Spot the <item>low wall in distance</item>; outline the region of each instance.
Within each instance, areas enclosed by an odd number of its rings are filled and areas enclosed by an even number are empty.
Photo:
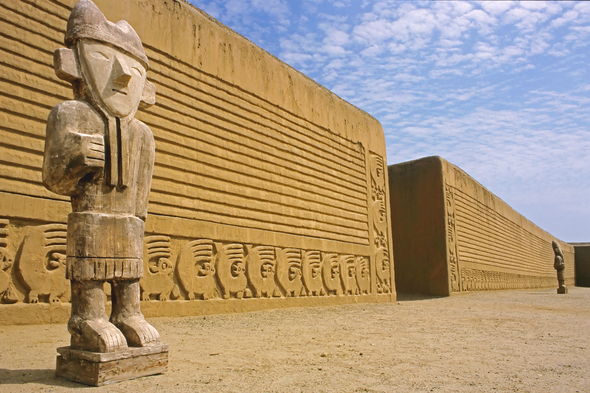
[[[396,288],[401,293],[418,293],[443,296],[464,291],[558,287],[557,276],[554,267],[554,254],[551,244],[555,238],[532,223],[456,166],[439,157],[429,157],[389,166],[393,239],[394,243]],[[566,285],[574,286],[574,247],[558,240],[565,255],[566,271]]]
[[[127,20],[140,35],[150,62],[148,78],[157,88],[156,105],[136,115],[153,130],[156,143],[156,158],[144,247],[144,277],[141,281],[144,314],[148,316],[177,316],[254,310],[275,307],[330,305],[357,302],[395,301],[385,140],[379,122],[184,1],[146,0],[94,0],[110,21]],[[65,322],[69,315],[69,283],[65,278],[65,222],[71,208],[68,199],[47,191],[40,180],[46,121],[51,107],[73,97],[71,86],[55,77],[52,52],[63,46],[66,23],[75,0],[4,0],[0,20],[0,224],[0,324]]]

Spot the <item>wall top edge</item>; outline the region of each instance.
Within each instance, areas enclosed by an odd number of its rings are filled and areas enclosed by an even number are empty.
[[[181,62],[193,72],[202,72],[247,94],[252,94],[295,115],[328,129],[352,141],[364,143],[366,147],[385,156],[384,135],[381,123],[371,115],[348,102],[302,73],[186,1],[144,0],[93,0],[110,21],[126,20],[134,27],[146,47],[155,49],[162,55]],[[79,0],[55,0],[66,7],[72,8]]]

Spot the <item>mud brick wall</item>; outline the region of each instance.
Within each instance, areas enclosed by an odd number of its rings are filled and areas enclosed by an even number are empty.
[[[157,86],[157,104],[136,116],[153,130],[156,142],[156,161],[146,227],[142,309],[147,316],[189,315],[252,310],[274,307],[340,304],[344,303],[395,301],[385,141],[380,123],[189,4],[174,0],[95,0],[110,21],[127,20],[140,35],[151,63],[147,78]],[[66,322],[69,312],[69,285],[64,276],[66,215],[71,211],[69,201],[46,190],[40,180],[46,120],[52,106],[73,97],[70,85],[58,79],[53,70],[53,51],[62,45],[67,19],[75,0],[3,0],[0,9],[0,323]]]
[[[570,243],[575,249],[575,273],[576,285],[584,287],[590,287],[590,243]]]
[[[558,287],[557,276],[554,266],[554,254],[551,243],[555,238],[529,221],[459,168],[439,157],[428,157],[422,159],[389,166],[393,239],[394,243],[396,288],[401,293],[419,293],[433,295],[448,295],[455,292],[469,291]],[[558,240],[564,253],[566,266],[566,285],[574,285],[574,247]]]

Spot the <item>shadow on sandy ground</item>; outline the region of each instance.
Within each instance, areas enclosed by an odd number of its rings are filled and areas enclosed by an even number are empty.
[[[70,387],[83,387],[86,385],[81,385],[58,378],[55,375],[55,369],[0,369],[0,385],[7,384],[23,385],[31,383],[51,386]]]
[[[418,301],[422,300],[426,300],[444,298],[444,296],[434,296],[430,295],[414,294],[410,294],[398,293],[397,296],[397,301],[400,302]]]

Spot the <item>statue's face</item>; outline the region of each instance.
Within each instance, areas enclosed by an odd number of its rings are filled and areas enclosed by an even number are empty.
[[[130,55],[108,45],[92,40],[80,40],[79,45],[80,62],[85,79],[94,96],[112,116],[121,117],[126,117],[137,110],[142,94],[146,78],[146,70],[142,63]]]

